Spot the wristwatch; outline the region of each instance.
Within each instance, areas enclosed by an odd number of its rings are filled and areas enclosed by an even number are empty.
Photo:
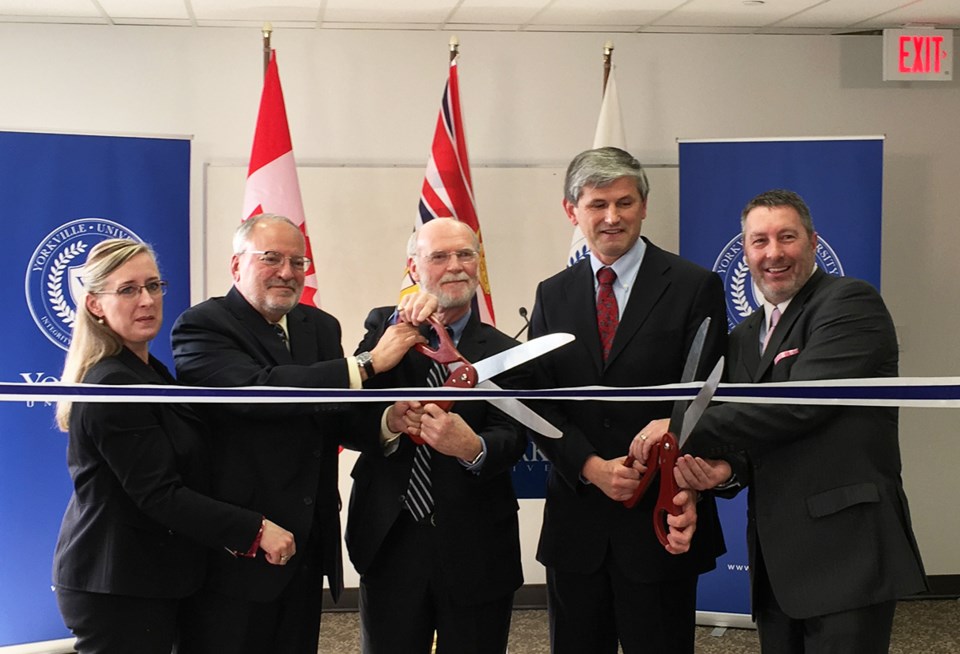
[[[372,356],[368,350],[357,354],[355,357],[358,364],[366,373],[368,379],[372,378],[376,373],[372,361]]]

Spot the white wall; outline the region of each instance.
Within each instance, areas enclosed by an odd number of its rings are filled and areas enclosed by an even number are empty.
[[[676,138],[810,136],[885,133],[883,291],[903,338],[903,375],[960,375],[960,349],[952,345],[958,310],[956,243],[960,242],[956,195],[960,163],[960,83],[881,83],[881,37],[660,35],[615,35],[618,83],[630,147],[646,163],[677,163]],[[195,301],[224,288],[203,288],[204,163],[240,163],[248,157],[259,97],[261,69],[259,30],[114,27],[0,24],[1,86],[0,129],[193,135],[192,214]],[[423,166],[429,148],[445,76],[447,32],[274,31],[296,155],[301,163]],[[590,144],[599,103],[601,47],[610,34],[461,33],[461,92],[472,164],[560,166]],[[960,519],[952,501],[960,447],[951,410],[904,410],[901,417],[904,479],[929,574],[960,574]],[[390,215],[370,215],[368,198],[345,198],[345,218],[407,231],[414,206],[400,206]],[[483,213],[484,199],[496,190],[476,188],[481,222],[491,251],[517,233],[502,217]],[[645,230],[663,246],[676,248],[676,227],[649,216]],[[559,268],[562,256],[545,247],[530,247],[530,271]],[[353,242],[328,267],[361,267],[372,254]],[[369,284],[383,290],[383,302],[392,302],[392,275],[371,269]],[[351,330],[368,303],[363,306],[329,307]],[[515,306],[496,306],[504,331],[516,331]],[[556,212],[556,229],[568,232],[558,208],[560,186],[545,212]],[[537,280],[530,274],[510,280],[532,291]],[[210,239],[227,240],[228,234],[209,234]],[[546,242],[567,239],[551,234]]]

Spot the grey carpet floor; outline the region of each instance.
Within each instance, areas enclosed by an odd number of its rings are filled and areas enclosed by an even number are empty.
[[[900,602],[897,606],[890,654],[960,654],[960,600],[913,600]],[[509,645],[509,654],[549,654],[546,612],[541,610],[516,610],[513,615]],[[328,612],[323,615],[319,652],[326,654],[359,654],[358,614],[354,612]],[[743,629],[728,629],[721,635],[713,635],[713,627],[697,627],[696,652],[700,654],[760,654],[756,631]]]

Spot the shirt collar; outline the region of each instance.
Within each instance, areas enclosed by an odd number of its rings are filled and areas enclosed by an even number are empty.
[[[638,238],[634,246],[615,261],[609,267],[613,269],[617,276],[615,284],[620,284],[627,292],[631,288],[637,276],[647,248],[646,243],[642,238]],[[590,259],[595,288],[597,284],[596,274],[599,269],[606,266],[597,258],[591,255]]]

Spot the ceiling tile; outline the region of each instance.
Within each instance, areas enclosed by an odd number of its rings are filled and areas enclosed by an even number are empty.
[[[384,23],[389,22],[442,24],[457,5],[456,0],[404,0],[400,2],[385,2],[381,0],[327,0],[324,12],[321,18],[322,22],[369,22]]]
[[[518,24],[523,24],[533,18],[550,0],[464,0],[448,19],[452,23]]]
[[[161,20],[172,19],[189,20],[190,16],[183,0],[98,0],[101,7],[112,19],[118,22],[124,18],[157,19]]]
[[[603,0],[599,2],[592,0],[557,0],[550,4],[531,21],[531,26],[548,25],[563,25],[578,26],[582,28],[592,25],[616,25],[622,30],[626,26],[641,26],[650,23],[666,13],[683,4],[683,0],[647,0],[639,8],[637,0]]]
[[[0,16],[28,16],[32,17],[49,16],[68,18],[72,17],[103,18],[102,14],[91,0],[48,0],[42,3],[35,0],[0,0]]]
[[[306,21],[315,22],[320,12],[321,0],[297,0],[295,5],[289,0],[189,0],[198,23],[202,21],[235,21],[274,22],[289,21],[302,22]]]

